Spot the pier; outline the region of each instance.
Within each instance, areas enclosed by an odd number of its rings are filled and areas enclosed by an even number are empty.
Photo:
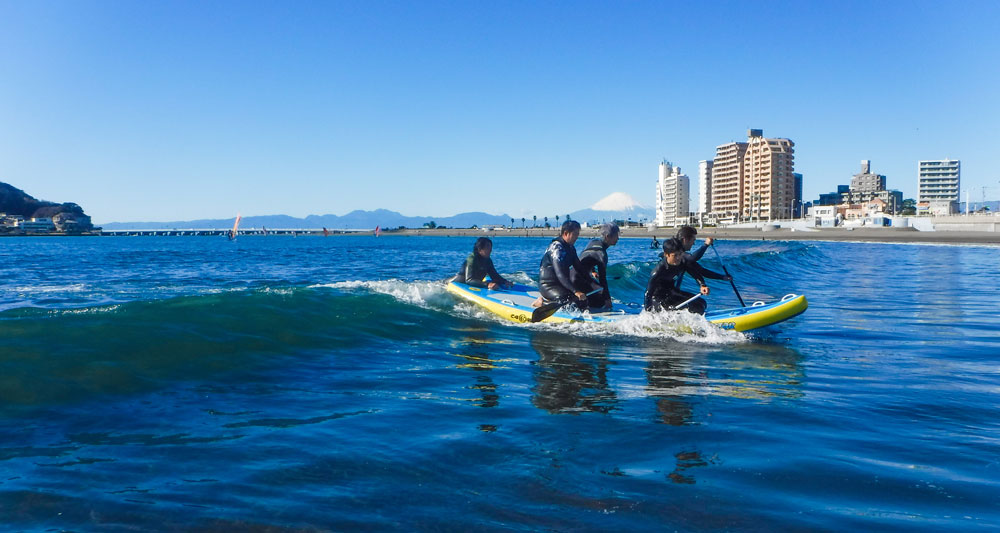
[[[115,230],[102,230],[100,235],[105,236],[226,236],[232,231],[228,229],[117,229]],[[304,228],[298,229],[241,229],[237,231],[237,236],[256,235],[289,235],[293,236],[302,235],[324,235],[324,229]],[[328,234],[353,234],[369,232],[373,230],[344,230],[328,230]]]

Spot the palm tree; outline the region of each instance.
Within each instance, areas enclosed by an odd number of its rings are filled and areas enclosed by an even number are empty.
[[[533,215],[533,227],[537,227],[537,215]]]
[[[560,216],[558,215],[555,216],[556,221],[556,225],[559,226],[559,220]]]
[[[549,227],[548,221],[548,217],[546,215],[544,218],[544,225],[545,227]]]
[[[526,227],[525,226],[525,220],[526,220],[523,216],[522,219],[522,228]]]
[[[515,222],[515,219],[513,218],[511,218],[511,226],[512,228]]]
[[[568,213],[565,217],[566,222],[567,221],[570,221],[571,219],[570,215]]]

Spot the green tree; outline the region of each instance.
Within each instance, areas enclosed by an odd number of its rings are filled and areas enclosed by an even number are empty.
[[[424,224],[424,227],[426,227],[430,229],[434,229],[438,226],[436,224],[433,220],[429,222]]]

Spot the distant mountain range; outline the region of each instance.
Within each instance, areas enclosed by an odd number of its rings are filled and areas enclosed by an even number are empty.
[[[438,226],[454,228],[468,228],[474,226],[498,225],[509,226],[512,218],[518,228],[522,223],[521,218],[508,215],[494,215],[482,212],[469,212],[447,217],[407,216],[385,209],[379,209],[372,211],[355,210],[345,215],[310,215],[302,219],[285,215],[249,216],[241,218],[241,228],[301,229],[372,229],[378,226],[384,229],[393,229],[398,227],[419,228],[433,221]],[[584,222],[602,222],[616,220],[628,220],[653,219],[653,210],[639,204],[625,193],[613,193],[588,208],[569,213],[572,219]],[[235,218],[163,222],[114,222],[102,224],[103,228],[108,230],[125,229],[226,229],[232,227]],[[530,218],[525,218],[524,225],[543,224],[542,217],[536,223]],[[555,225],[556,221],[550,217],[549,223]]]

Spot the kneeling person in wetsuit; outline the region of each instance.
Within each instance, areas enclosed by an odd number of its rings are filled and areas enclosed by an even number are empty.
[[[601,309],[610,310],[612,306],[612,299],[609,291],[607,277],[607,268],[608,260],[607,249],[618,243],[620,228],[614,223],[601,225],[600,230],[601,238],[590,241],[580,256],[582,268],[576,280],[576,288],[581,291],[588,292],[594,289],[595,275],[596,268],[596,282],[603,288],[603,292],[589,295],[588,304],[592,311]]]
[[[578,222],[570,220],[562,224],[559,237],[551,241],[540,263],[539,278],[539,288],[542,298],[547,302],[556,302],[572,303],[581,309],[588,308],[586,294],[575,287],[571,269],[576,272],[578,276],[586,276],[585,272],[577,255],[574,245],[579,236],[581,227]]]
[[[685,254],[684,245],[679,239],[674,238],[664,241],[663,245],[664,255],[660,263],[654,268],[646,290],[644,306],[647,311],[656,311],[673,307],[690,299],[694,294],[677,289],[676,278],[684,273],[690,274],[700,286],[700,294],[709,295],[709,289],[705,282],[705,276],[712,279],[729,280],[729,276],[722,275],[703,268],[689,255]],[[707,305],[703,299],[697,299],[688,304],[686,309],[691,312],[704,315]]]
[[[463,283],[477,287],[486,287],[494,291],[498,286],[510,288],[513,284],[498,274],[490,257],[492,249],[492,240],[481,236],[475,242],[472,253],[468,256],[459,272],[451,281]],[[483,281],[487,275],[491,278],[489,283]]]

